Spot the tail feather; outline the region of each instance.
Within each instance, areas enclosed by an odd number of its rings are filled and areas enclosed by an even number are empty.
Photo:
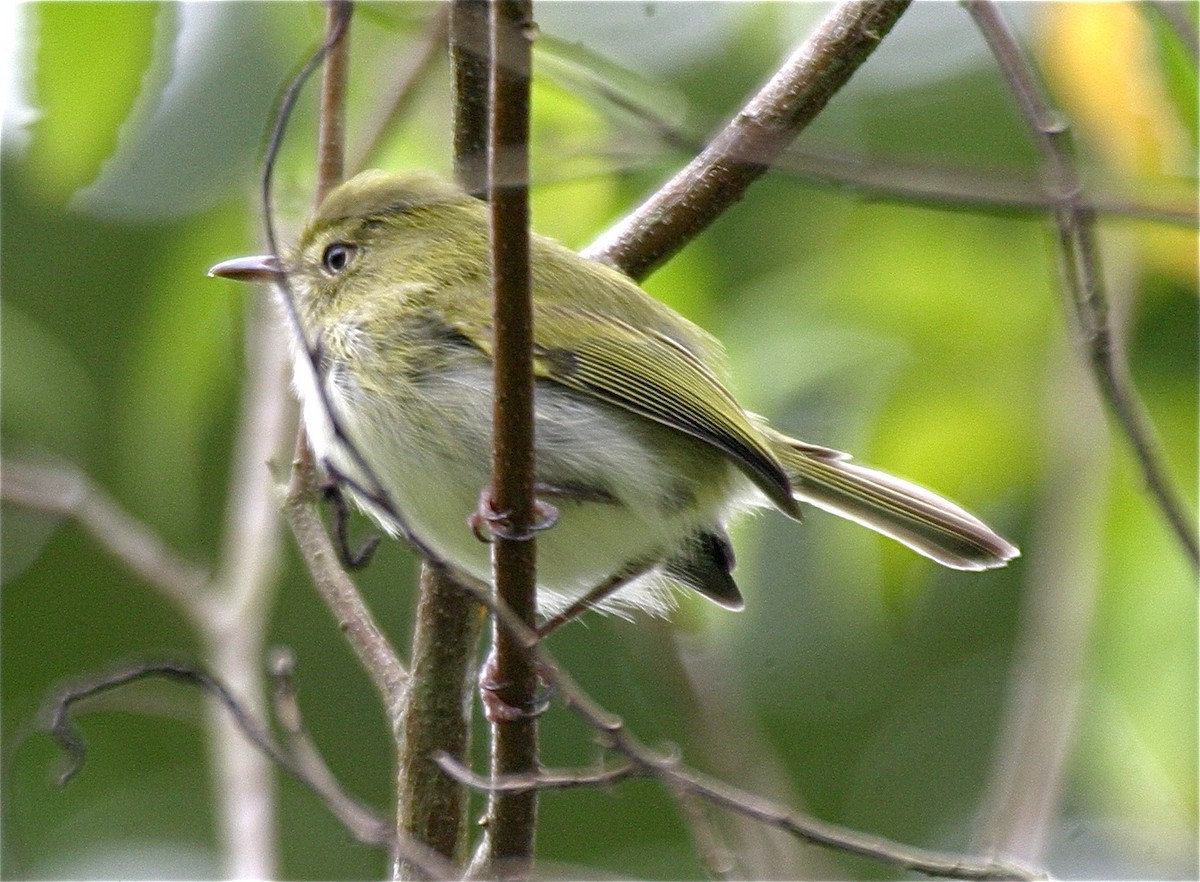
[[[771,433],[777,437],[776,453],[791,481],[797,499],[875,530],[948,567],[963,570],[982,570],[1002,566],[1020,554],[1019,549],[960,506],[918,485],[886,473],[853,463],[846,454]]]

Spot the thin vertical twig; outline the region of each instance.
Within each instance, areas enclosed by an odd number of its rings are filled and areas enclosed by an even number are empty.
[[[450,51],[453,68],[455,103],[455,113],[453,125],[454,163],[455,178],[465,191],[482,198],[486,190],[486,157],[488,138],[488,110],[490,51],[488,31],[488,4],[482,0],[452,0],[450,15]]]
[[[452,860],[462,861],[467,845],[468,794],[461,783],[444,774],[431,760],[440,751],[466,763],[469,751],[471,705],[477,649],[482,627],[482,611],[471,595],[448,570],[427,559],[422,565],[414,627],[411,689],[398,726],[403,740],[397,772],[397,830],[422,840]],[[454,0],[449,9],[448,35],[455,93],[453,129],[455,173],[463,187],[481,196],[484,192],[488,94],[487,5],[479,0]],[[419,870],[398,860],[392,865],[393,878],[411,878]]]
[[[345,163],[345,121],[346,87],[349,69],[349,27],[354,5],[348,0],[329,0],[326,12],[326,34],[334,36],[325,57],[319,106],[320,114],[317,154],[318,165],[316,200],[318,205],[329,192],[343,180]]]
[[[1135,386],[1121,347],[1111,326],[1107,293],[1096,242],[1096,212],[1078,199],[1082,186],[1071,159],[1071,138],[1067,122],[1053,107],[1039,84],[1031,64],[995,4],[986,0],[963,0],[966,7],[996,59],[1041,155],[1054,203],[1052,214],[1058,236],[1061,273],[1081,330],[1089,365],[1101,394],[1129,442],[1146,485],[1194,568],[1200,568],[1200,541],[1195,523],[1170,475],[1152,420]]]
[[[535,548],[533,375],[532,370],[533,326],[529,256],[528,155],[532,20],[532,4],[526,0],[492,0],[490,23],[491,65],[488,185],[495,349],[491,504],[503,521],[493,540],[493,570],[496,595],[530,628],[536,624]],[[510,718],[495,721],[492,730],[492,771],[494,776],[535,771],[538,761],[536,716],[531,712],[536,699],[537,679],[532,654],[506,629],[496,622],[493,629],[493,696],[517,712]],[[536,826],[537,793],[493,793],[490,799],[487,835],[487,862],[492,874],[507,878],[527,878],[531,864]]]
[[[206,599],[207,627],[198,628],[213,672],[234,693],[260,710],[266,707],[263,659],[281,549],[280,515],[271,474],[264,464],[283,453],[290,429],[286,374],[286,348],[279,345],[279,325],[271,304],[260,300],[248,304],[247,368],[227,502],[227,510],[218,569]],[[277,873],[276,811],[271,766],[213,701],[207,709],[218,813],[226,847],[227,874],[232,878],[269,878]]]

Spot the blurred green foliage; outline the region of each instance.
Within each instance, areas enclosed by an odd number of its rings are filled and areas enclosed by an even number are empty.
[[[1008,569],[978,575],[946,572],[861,530],[815,514],[800,528],[773,516],[740,525],[735,534],[747,611],[737,616],[686,598],[673,623],[599,620],[555,634],[553,649],[579,680],[647,741],[677,743],[690,763],[830,820],[933,848],[970,849],[994,778],[1009,701],[1021,691],[1036,609],[1062,591],[1075,611],[1049,641],[1082,646],[1078,666],[1065,657],[1069,728],[1062,795],[1046,830],[1046,864],[1056,877],[1197,878],[1197,640],[1195,576],[1144,490],[1126,442],[1097,410],[1057,279],[1053,238],[1044,219],[1007,210],[973,213],[876,198],[776,171],[645,285],[726,341],[740,396],[780,426],[930,485],[960,500],[1021,544],[1025,555]],[[13,61],[37,117],[23,137],[7,114],[2,163],[2,428],[5,459],[57,456],[76,463],[184,556],[210,565],[216,560],[242,369],[246,290],[203,278],[209,264],[260,247],[254,191],[262,139],[279,86],[320,34],[321,9],[309,4],[46,3],[19,7],[25,54]],[[185,620],[69,523],[5,505],[3,513],[3,874],[8,878],[213,877],[221,873],[200,698],[180,689],[150,687],[83,717],[90,762],[65,791],[52,787],[55,748],[32,729],[37,708],[54,684],[130,658],[201,651]],[[802,36],[822,8],[801,4],[549,4],[537,8],[547,47],[535,93],[533,206],[536,228],[581,247],[687,158],[587,83],[593,79],[651,107],[697,140],[725,120]],[[1130,9],[1117,24],[1154,51],[1122,55],[1096,22],[1122,5],[1063,4],[1012,9],[1067,114],[1081,119],[1079,153],[1084,175],[1114,197],[1194,206],[1196,71],[1159,18]],[[1035,156],[997,74],[958,7],[918,3],[802,141],[810,149],[1036,176]],[[1196,229],[1104,216],[1100,235],[1115,314],[1173,474],[1196,509],[1197,362]],[[271,638],[296,650],[306,722],[350,791],[384,808],[392,788],[389,737],[372,691],[291,555],[275,601]],[[640,781],[608,790],[546,795],[538,846],[550,873],[686,879],[704,874],[685,825],[659,787]],[[381,876],[384,857],[354,843],[306,790],[279,778],[280,873],[293,879]],[[431,6],[385,3],[362,6],[355,20],[349,133],[353,153],[384,102],[396,60],[413,50]],[[372,157],[378,165],[450,167],[448,77],[444,58]],[[403,648],[411,615],[412,555],[391,543],[359,581],[378,619]],[[279,167],[280,222],[294,230],[313,192],[312,96],[299,109]],[[542,725],[547,765],[587,765],[596,757],[585,727],[556,707]],[[1090,128],[1097,98],[1063,59],[1074,54],[1087,72],[1146,96],[1141,112]],[[885,878],[888,869],[803,847],[774,873]]]

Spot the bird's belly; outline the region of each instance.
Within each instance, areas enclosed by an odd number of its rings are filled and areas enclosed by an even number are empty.
[[[537,579],[540,611],[552,614],[632,563],[661,558],[680,546],[697,527],[718,521],[736,471],[716,451],[674,431],[548,383],[538,383],[536,399],[537,479],[546,488],[541,499],[558,510],[553,526],[537,533]],[[490,371],[472,367],[403,395],[365,396],[327,385],[345,432],[358,447],[409,531],[438,556],[484,582],[491,582],[491,545],[478,539],[467,520],[478,509],[480,492],[490,484],[491,399]],[[370,481],[341,448],[328,422],[298,381],[305,404],[305,419],[315,451],[356,482],[369,487]],[[645,581],[619,594],[611,608],[661,605],[661,590]],[[360,503],[393,533],[401,528],[350,488]]]
[[[552,614],[634,561],[656,560],[680,542],[679,530],[668,517],[650,522],[619,504],[543,495],[542,500],[555,508],[557,516],[552,525],[537,533],[537,580],[540,611]],[[488,471],[457,463],[426,458],[415,461],[395,499],[407,526],[439,556],[459,566],[481,581],[491,582],[491,545],[478,539],[467,520],[478,508],[480,491],[490,483]]]

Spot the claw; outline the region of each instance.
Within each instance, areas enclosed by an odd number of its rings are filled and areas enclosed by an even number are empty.
[[[483,705],[485,718],[492,723],[514,721],[541,716],[548,709],[550,697],[553,693],[553,687],[545,686],[545,680],[538,664],[538,681],[542,687],[529,706],[524,708],[510,704],[500,697],[499,691],[511,684],[500,680],[497,675],[494,648],[480,670],[479,681],[480,697]]]
[[[339,558],[347,569],[354,570],[366,568],[381,540],[379,534],[373,534],[366,539],[357,550],[351,549],[349,543],[349,522],[350,514],[339,481],[341,475],[326,461],[325,466],[332,479],[322,487],[325,500],[330,504]]]
[[[516,530],[510,524],[511,510],[498,511],[493,503],[490,486],[481,490],[477,509],[467,517],[467,522],[475,536],[482,542],[489,543],[496,537],[517,541],[529,541],[538,532],[554,525],[559,517],[559,510],[554,506],[535,497],[534,506],[536,518],[534,522],[528,529]]]

